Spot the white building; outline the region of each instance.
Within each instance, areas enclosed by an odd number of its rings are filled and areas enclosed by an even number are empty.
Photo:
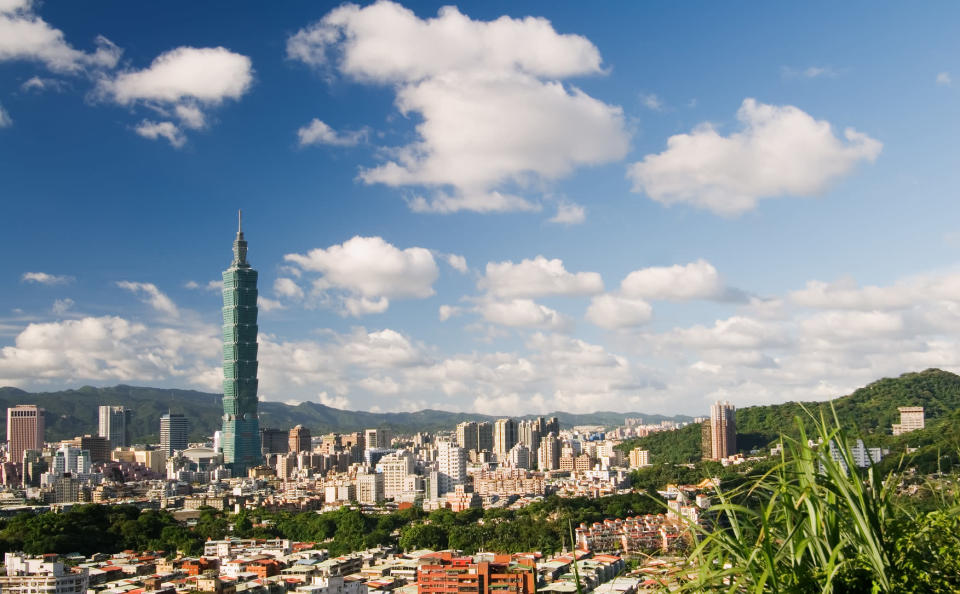
[[[399,499],[407,489],[408,477],[415,473],[415,459],[412,452],[401,449],[380,459],[378,465],[382,472],[383,482],[383,496],[388,499]]]
[[[514,468],[525,469],[530,469],[531,455],[530,449],[523,442],[517,442],[508,454],[508,465]]]
[[[306,594],[367,594],[368,588],[366,584],[359,580],[345,580],[343,576],[333,576],[325,577],[317,576],[312,579],[311,584],[298,587],[295,592]]]
[[[375,505],[383,501],[385,497],[384,482],[384,475],[380,473],[373,472],[365,474],[359,474],[356,479],[356,487],[357,501],[362,504]]]
[[[438,471],[438,487],[439,495],[453,491],[457,485],[463,485],[467,477],[467,451],[450,441],[440,441],[438,445],[437,467]]]
[[[925,428],[924,407],[897,407],[900,414],[900,423],[892,425],[892,433],[895,436]]]
[[[88,588],[89,580],[88,569],[83,569],[76,572],[68,571],[61,562],[47,562],[42,559],[26,557],[17,553],[6,553],[4,557],[6,570],[6,575],[0,576],[0,591],[11,594],[85,594]]]

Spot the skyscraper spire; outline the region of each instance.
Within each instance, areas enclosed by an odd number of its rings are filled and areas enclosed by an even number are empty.
[[[230,466],[236,476],[243,476],[250,467],[260,464],[261,460],[257,391],[258,387],[257,300],[257,273],[246,260],[247,244],[242,231],[242,213],[238,211],[238,231],[233,246],[234,259],[229,268],[223,272],[223,413],[221,442],[225,463]]]

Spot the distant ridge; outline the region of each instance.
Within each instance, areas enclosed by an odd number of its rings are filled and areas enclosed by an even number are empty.
[[[131,435],[135,443],[158,442],[159,416],[168,411],[185,413],[191,421],[191,439],[198,440],[211,435],[220,428],[222,411],[221,395],[190,390],[170,389],[119,385],[100,388],[88,386],[62,391],[33,393],[11,387],[0,387],[0,407],[6,408],[19,404],[35,404],[47,410],[47,440],[67,439],[97,431],[99,405],[124,405],[134,410]],[[342,410],[314,402],[304,402],[294,406],[277,402],[261,402],[259,408],[262,427],[285,429],[301,424],[317,434],[335,431],[349,431],[382,426],[403,432],[450,430],[459,422],[471,420],[490,421],[500,417],[478,414],[431,410],[380,413]],[[557,416],[562,426],[589,425],[621,425],[625,417],[641,417],[650,422],[666,420],[689,421],[693,418],[682,415],[672,417],[634,412],[622,413],[604,411],[586,414],[554,412],[543,416]],[[6,425],[1,423],[0,434],[5,439]],[[513,416],[518,419],[533,417],[537,415]]]

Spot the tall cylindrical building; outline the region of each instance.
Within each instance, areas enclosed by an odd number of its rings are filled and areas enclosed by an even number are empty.
[[[246,260],[247,246],[240,223],[233,246],[234,257],[230,267],[223,272],[223,404],[224,410],[221,442],[225,464],[229,465],[235,476],[243,476],[249,468],[260,464],[262,460],[258,415],[257,308],[257,273]]]

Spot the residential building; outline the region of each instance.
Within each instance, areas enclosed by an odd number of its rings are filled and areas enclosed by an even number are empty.
[[[375,505],[385,500],[384,475],[380,473],[372,472],[364,474],[358,474],[356,480],[356,498],[359,503],[371,505]]]
[[[538,449],[541,436],[540,429],[540,424],[538,420],[526,420],[518,422],[518,441],[527,447],[531,458],[535,459],[537,454]]]
[[[541,439],[538,451],[538,466],[539,470],[544,471],[558,470],[560,467],[560,461],[561,445],[560,441],[555,434],[551,432],[543,437]]]
[[[650,466],[650,461],[649,450],[645,450],[640,448],[634,448],[629,455],[629,462],[630,468],[638,468]]]
[[[257,272],[247,261],[248,246],[238,216],[238,229],[233,246],[233,259],[229,268],[223,272],[223,418],[221,442],[225,463],[237,477],[245,475],[248,468],[261,464],[262,458],[258,414],[258,379]]]
[[[438,491],[440,495],[453,491],[456,486],[465,484],[467,476],[466,468],[467,462],[467,451],[450,441],[440,441],[437,446],[438,452],[437,462],[438,478]]]
[[[720,460],[736,454],[736,431],[735,408],[731,403],[717,401],[711,408],[710,422],[702,425],[702,434],[703,458],[710,460]]]
[[[479,422],[477,425],[477,452],[483,451],[492,452],[494,448],[493,433],[493,424],[489,422]]]
[[[447,594],[451,593],[466,594],[534,594],[536,590],[536,569],[532,567],[511,564],[510,555],[496,555],[494,562],[483,561],[476,564],[472,557],[455,557],[449,553],[435,553],[423,559],[424,563],[419,568],[417,574],[418,594]]]
[[[43,448],[45,428],[44,410],[34,405],[21,404],[7,409],[7,448],[9,460],[17,462],[21,461],[24,450],[39,450]]]
[[[160,440],[161,450],[169,457],[176,451],[181,451],[187,448],[188,442],[188,422],[186,417],[182,414],[169,412],[161,416],[160,423]]]
[[[4,560],[6,575],[0,575],[0,590],[5,594],[86,594],[89,583],[88,569],[67,569],[61,561],[47,561],[43,558],[31,558],[18,553],[5,553]]]
[[[520,469],[530,469],[531,465],[531,452],[529,447],[522,442],[519,442],[512,447],[507,457],[507,462],[510,467]]]
[[[895,437],[902,434],[925,428],[924,407],[897,407],[900,414],[900,423],[892,425],[892,432]]]
[[[495,420],[493,431],[493,451],[497,456],[498,461],[505,460],[509,451],[517,442],[517,423],[512,419],[506,418]]]
[[[105,405],[99,407],[99,414],[98,435],[108,439],[110,444],[111,449],[119,447],[126,447],[130,445],[130,422],[132,411],[122,406],[113,406]]]
[[[382,473],[384,489],[384,497],[388,499],[397,499],[403,495],[406,490],[408,477],[415,473],[415,459],[413,453],[407,450],[399,450],[381,457],[379,463]]]
[[[459,446],[468,452],[472,450],[479,451],[478,442],[478,430],[476,422],[468,421],[457,424],[456,431],[456,440]]]

